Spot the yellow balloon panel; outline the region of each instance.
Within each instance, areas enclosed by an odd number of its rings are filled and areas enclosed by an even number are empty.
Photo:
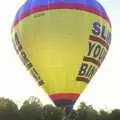
[[[13,40],[18,41],[15,43],[18,47],[18,52],[22,60],[26,67],[30,70],[32,74],[36,79],[39,84],[45,89],[49,96],[54,96],[55,94],[59,96],[64,96],[66,93],[69,97],[74,96],[75,100],[84,89],[87,84],[95,73],[97,69],[98,69],[106,54],[109,46],[109,43],[100,36],[107,34],[106,28],[110,31],[110,27],[108,22],[101,17],[91,13],[83,11],[58,9],[59,10],[52,10],[35,13],[25,18],[18,23],[13,29]],[[98,29],[100,33],[97,35],[92,34],[98,31]]]
[[[21,22],[17,25],[16,30],[20,31],[21,37],[21,43],[23,47],[25,52],[38,73],[39,73],[40,77],[44,82],[44,86],[49,95],[50,94],[57,92],[77,92],[82,91],[85,85],[85,83],[80,83],[76,82],[76,77],[78,73],[80,65],[83,59],[83,55],[84,56],[87,54],[88,50],[88,39],[90,31],[89,22],[86,18],[87,13],[83,12],[83,13],[78,11],[72,10],[67,11],[65,10],[52,10],[54,11],[49,11],[44,13],[44,15],[40,16],[41,13],[34,14],[26,18]],[[82,22],[79,21],[84,21]]]

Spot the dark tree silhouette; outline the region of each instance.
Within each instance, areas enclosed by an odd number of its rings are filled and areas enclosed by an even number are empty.
[[[41,120],[41,112],[42,106],[39,99],[35,97],[31,97],[27,100],[26,100],[22,106],[19,111],[19,120]]]
[[[16,104],[11,100],[3,98],[0,98],[0,120],[17,120],[18,118],[18,109]]]
[[[110,115],[110,120],[120,120],[120,110],[116,109],[112,111]]]
[[[103,110],[100,110],[99,113],[99,120],[110,120],[110,113]]]
[[[44,106],[41,113],[42,117],[42,119],[40,120],[63,120],[64,114],[63,110],[60,108],[54,107],[51,105],[48,105]]]
[[[98,113],[91,105],[86,105],[84,102],[80,104],[79,108],[76,110],[70,110],[72,111],[68,114],[66,114],[66,112],[65,108],[60,108],[54,107],[51,105],[42,106],[42,105],[39,99],[35,97],[31,97],[27,100],[26,100],[20,109],[21,110],[18,110],[17,105],[11,100],[3,98],[0,98],[0,120],[120,120],[120,110],[118,109],[113,110],[110,112],[104,110],[100,110]]]
[[[97,120],[98,118],[98,114],[96,110],[94,109],[93,108],[91,105],[87,106],[84,102],[82,102],[79,107],[77,111],[75,112],[77,113],[76,116],[76,120]]]
[[[66,115],[64,119],[67,120],[76,120],[77,114],[75,110],[71,110],[71,111],[67,116]]]

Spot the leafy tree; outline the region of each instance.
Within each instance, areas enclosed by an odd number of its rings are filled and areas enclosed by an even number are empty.
[[[76,120],[76,116],[77,114],[75,110],[71,110],[71,112],[66,116],[65,116],[64,120]]]
[[[18,118],[18,110],[17,106],[12,100],[3,98],[0,98],[0,120],[17,120]]]
[[[41,112],[42,106],[39,99],[35,97],[31,97],[27,100],[26,100],[22,106],[19,111],[19,120],[41,120]]]
[[[80,104],[78,110],[71,110],[71,112],[70,113],[69,109],[61,108],[54,107],[51,105],[42,106],[40,100],[38,98],[34,97],[31,97],[27,100],[26,100],[20,109],[19,111],[17,107],[17,106],[12,100],[3,98],[0,98],[0,120],[120,120],[120,110],[118,109],[113,110],[112,112],[108,112],[103,110],[101,110],[98,112],[90,105],[86,105],[84,102]],[[66,111],[67,109],[67,113]],[[70,114],[67,114],[68,113]]]
[[[110,115],[110,120],[120,120],[120,110],[116,109],[112,111]]]
[[[64,113],[62,109],[60,108],[53,107],[52,105],[47,105],[42,108],[41,116],[42,114],[42,119],[40,120],[63,120]]]
[[[76,110],[77,115],[76,116],[76,120],[98,120],[98,116],[99,118],[97,111],[94,109],[93,108],[91,105],[87,106],[84,102],[82,102],[79,107],[77,111]]]
[[[100,110],[99,113],[99,120],[110,120],[110,113],[103,110]]]

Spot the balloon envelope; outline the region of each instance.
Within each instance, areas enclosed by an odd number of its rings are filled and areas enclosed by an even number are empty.
[[[58,106],[73,106],[73,105],[100,66],[106,55],[111,41],[111,25],[108,17],[105,11],[101,5],[95,0],[27,0],[24,4],[18,11],[16,15],[14,23],[12,29],[12,33],[13,43],[16,50],[24,64],[29,70],[40,86],[47,92],[50,97],[55,103]]]

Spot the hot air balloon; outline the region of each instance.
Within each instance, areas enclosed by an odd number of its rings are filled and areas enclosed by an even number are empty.
[[[39,86],[40,86],[47,92],[49,96],[54,102],[58,106],[72,107],[78,98],[90,81],[103,61],[106,55],[110,45],[111,41],[111,24],[109,19],[103,7],[95,0],[27,0],[24,4],[18,11],[16,15],[14,23],[12,27],[12,39],[15,49],[26,67],[30,72],[35,79]]]

